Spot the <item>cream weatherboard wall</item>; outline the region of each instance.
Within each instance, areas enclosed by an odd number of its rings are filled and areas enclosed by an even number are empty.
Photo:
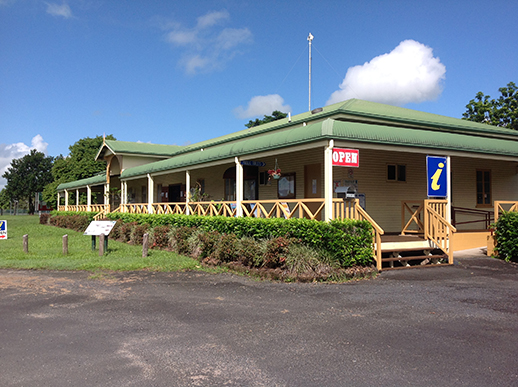
[[[452,157],[452,205],[456,207],[471,208],[493,212],[493,204],[495,200],[518,200],[518,182],[517,165],[513,162],[485,159]],[[491,205],[487,206],[476,205],[476,170],[487,170],[491,171]],[[460,230],[475,229],[485,229],[484,223],[480,222],[467,225],[459,225]],[[459,215],[456,221],[472,221],[480,218],[480,216]]]
[[[279,155],[262,158],[258,160],[266,163],[266,166],[259,169],[260,173],[275,168],[275,159],[277,159],[277,164],[283,174],[290,173],[295,173],[295,182],[296,198],[300,199],[304,198],[304,165],[321,164],[321,176],[323,176],[324,148],[319,147],[302,151],[298,151],[289,153],[280,151]],[[259,198],[265,200],[277,200],[277,181],[272,179],[268,184],[259,187]],[[321,181],[322,191],[323,193],[323,181]]]

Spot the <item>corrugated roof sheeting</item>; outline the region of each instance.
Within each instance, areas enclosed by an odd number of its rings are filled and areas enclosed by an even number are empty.
[[[436,149],[455,151],[461,151],[518,157],[518,141],[514,141],[473,136],[463,134],[449,133],[362,123],[337,121],[329,119],[318,123],[297,127],[287,130],[270,133],[247,139],[177,156],[171,159],[156,162],[125,170],[120,177],[127,178],[160,172],[229,158],[302,144],[330,138],[338,140],[354,141],[368,143]]]
[[[461,151],[518,157],[518,140],[514,141],[482,137],[463,134],[439,132],[415,129],[347,122],[335,121],[333,128],[333,133],[336,139],[345,139],[353,141],[419,147],[431,148],[455,151]]]
[[[95,185],[104,184],[106,181],[106,174],[101,174],[103,175],[97,175],[92,177],[71,182],[65,183],[58,185],[57,190],[60,191],[67,189],[75,189],[84,188],[88,185]]]
[[[267,150],[275,149],[318,140],[321,136],[321,124],[317,123],[303,127],[299,127],[284,131],[271,133],[237,142],[222,145],[177,156],[171,159],[164,160],[128,169],[123,172],[121,176],[122,179],[137,176],[143,176],[149,173],[154,173],[169,170],[235,157]]]

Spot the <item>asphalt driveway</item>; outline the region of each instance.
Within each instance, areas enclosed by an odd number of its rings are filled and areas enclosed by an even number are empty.
[[[287,284],[254,281],[240,276],[191,273],[161,273],[141,272],[92,276],[88,273],[0,270],[0,386],[380,386],[518,386],[518,266],[478,255],[478,250],[458,255],[453,267],[402,270],[382,273],[377,279],[343,284]]]

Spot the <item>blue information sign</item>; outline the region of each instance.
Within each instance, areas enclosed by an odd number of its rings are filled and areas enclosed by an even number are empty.
[[[0,220],[0,240],[3,239],[7,239],[7,222],[4,220]]]
[[[241,163],[241,165],[246,166],[251,166],[262,167],[266,165],[266,163],[264,162],[258,161],[246,160],[242,160]]]
[[[447,158],[443,157],[427,156],[427,193],[428,197],[447,197],[448,193],[447,180]]]

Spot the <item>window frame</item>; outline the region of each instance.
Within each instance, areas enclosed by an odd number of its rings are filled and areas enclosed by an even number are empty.
[[[387,163],[386,166],[386,181],[389,182],[402,183],[406,183],[407,181],[407,173],[406,164]],[[394,179],[390,179],[389,176],[389,169],[390,167],[394,167]],[[400,178],[402,167],[404,170],[404,179]]]
[[[295,172],[291,172],[289,173],[283,173],[280,178],[277,182],[277,195],[278,199],[296,199],[296,174]],[[279,189],[281,181],[285,179],[289,180],[288,181],[290,186],[292,186],[293,190],[289,190],[286,195],[282,195]]]
[[[492,200],[492,169],[476,169],[475,184],[475,199],[477,208],[489,208],[493,207]],[[479,191],[479,173],[483,174],[482,175],[482,180],[481,182],[482,186],[482,191]],[[487,172],[489,177],[488,181],[489,187],[489,192],[486,192],[486,174]],[[483,195],[482,196],[482,203],[479,203],[479,194]],[[486,203],[486,195],[488,195],[488,199],[489,203]]]

